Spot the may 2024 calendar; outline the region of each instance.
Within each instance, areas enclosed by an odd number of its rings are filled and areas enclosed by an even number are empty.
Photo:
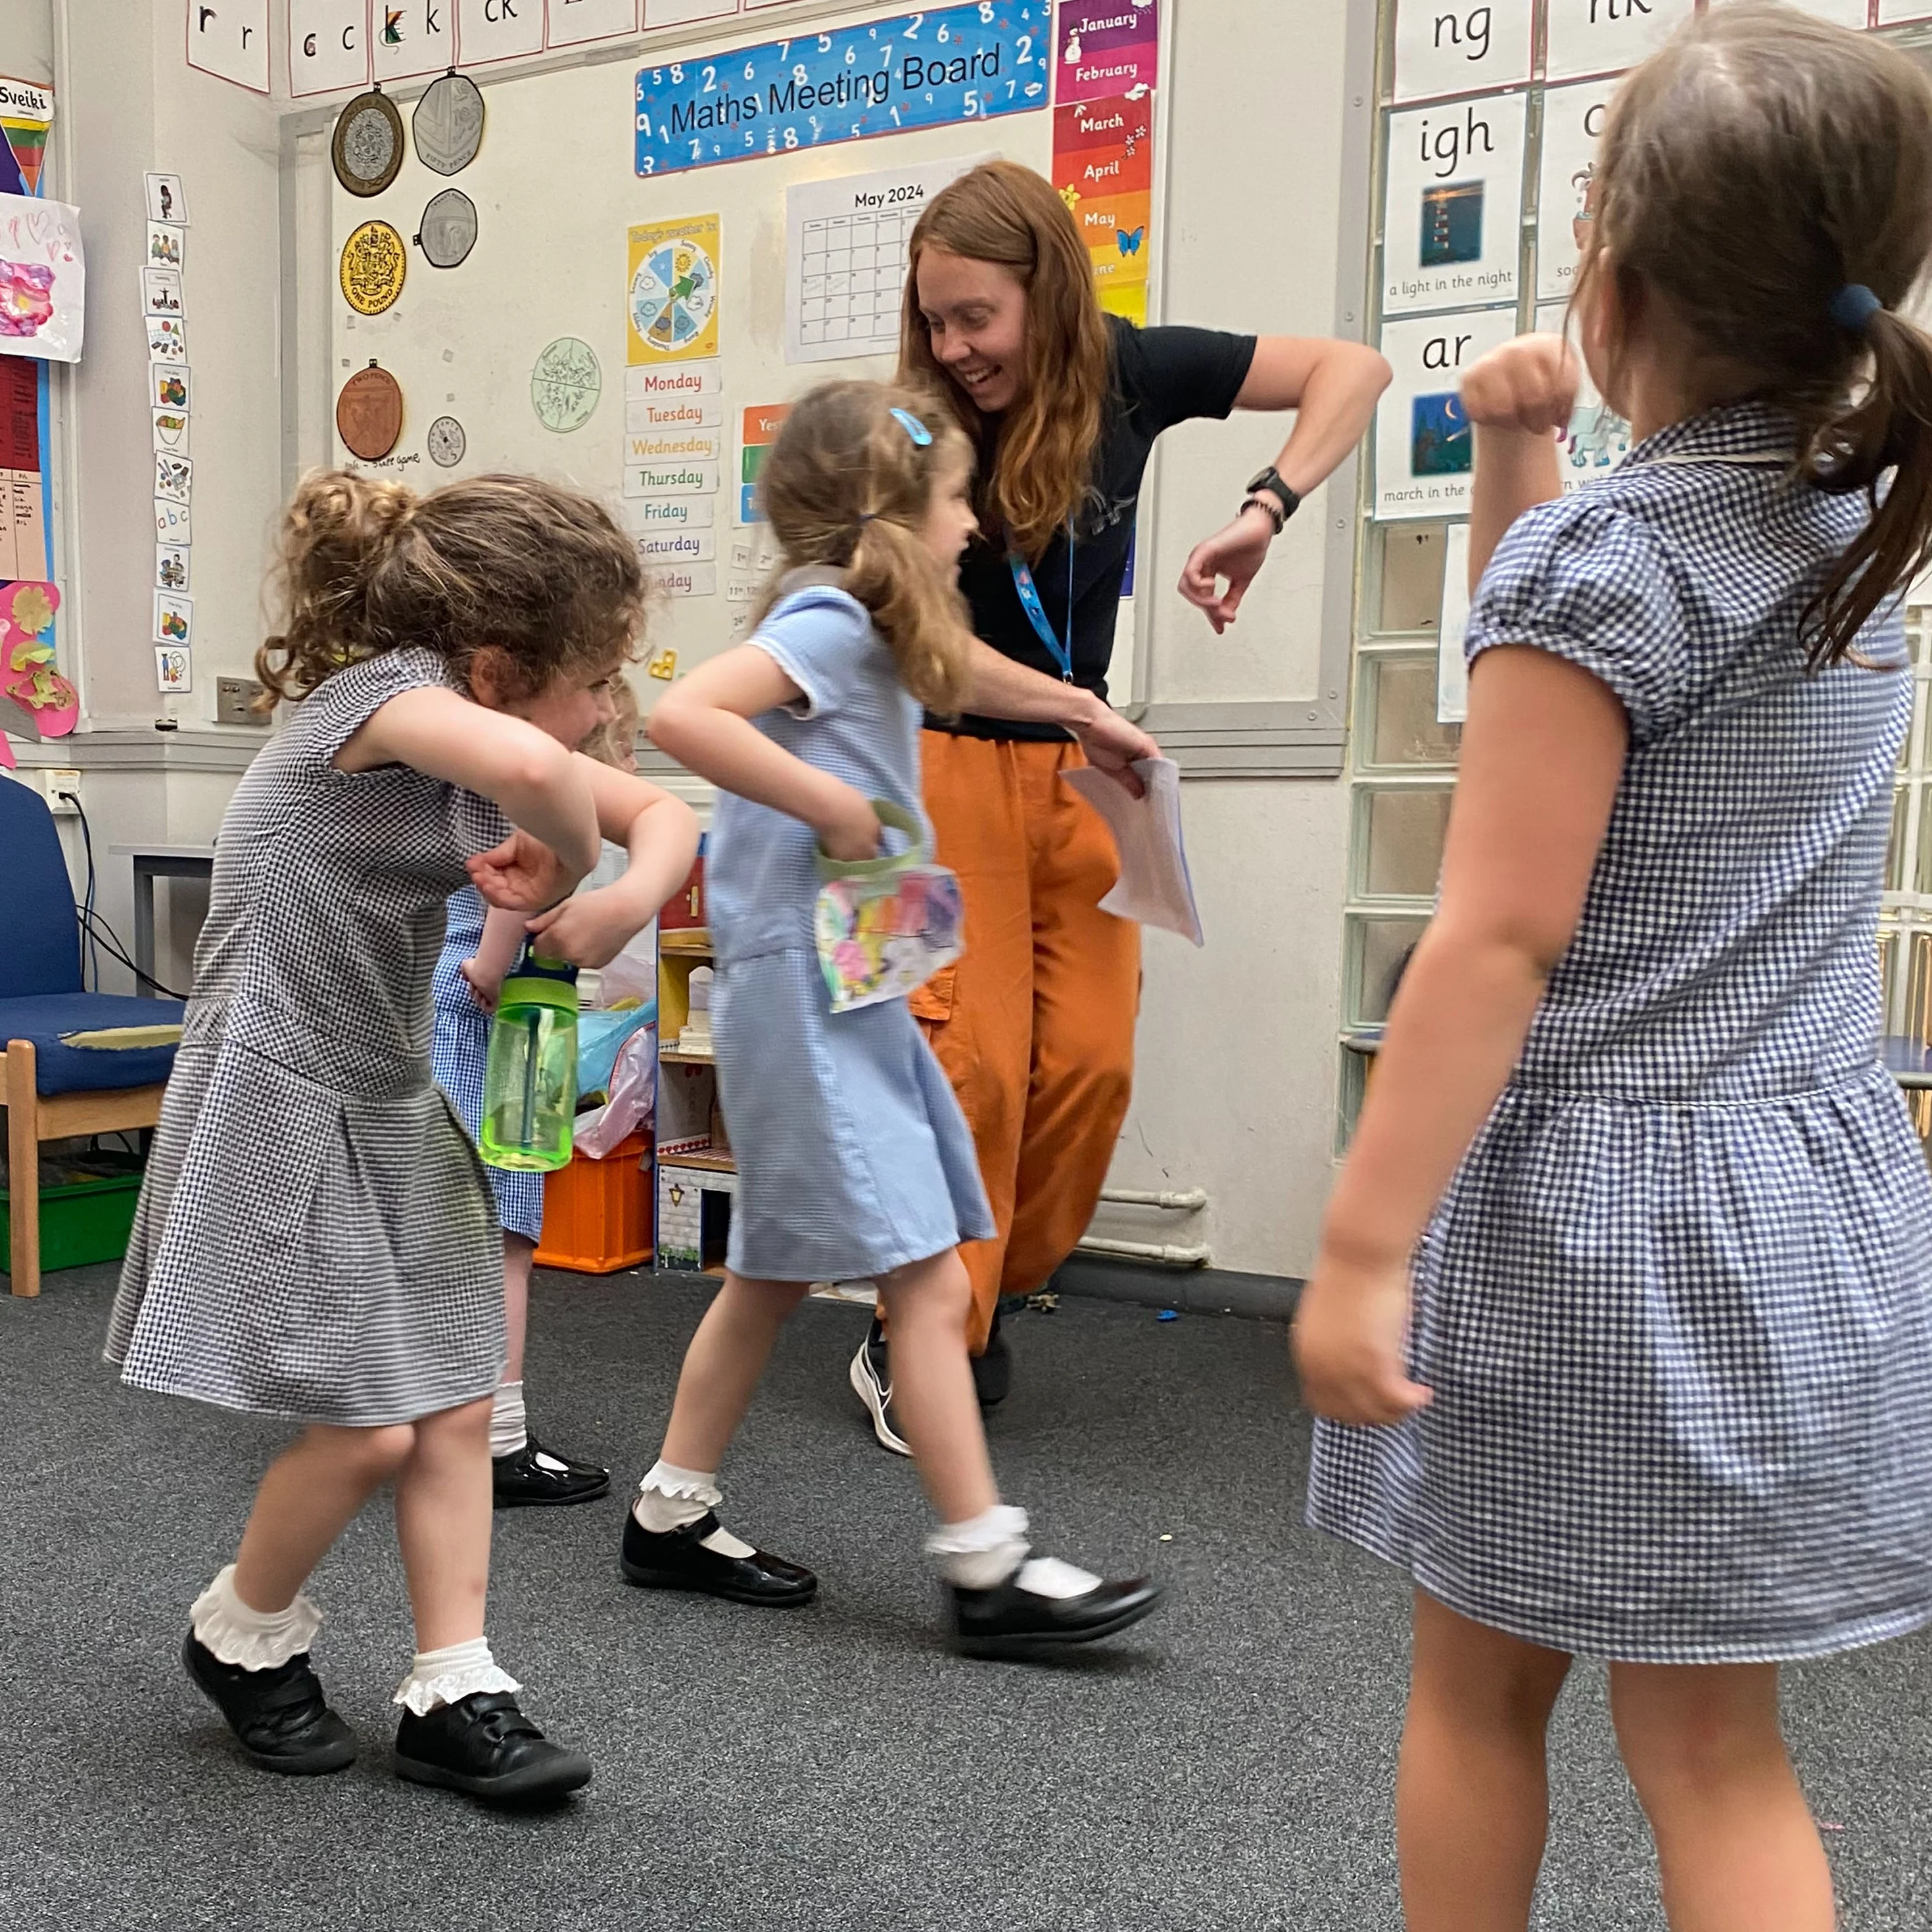
[[[796,184],[787,190],[786,361],[814,362],[897,350],[909,238],[928,200],[944,187],[990,156],[974,154],[901,168]]]

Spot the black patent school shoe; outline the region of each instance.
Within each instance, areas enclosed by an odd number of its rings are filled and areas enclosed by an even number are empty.
[[[183,1645],[183,1662],[190,1677],[223,1714],[245,1754],[256,1766],[284,1774],[316,1775],[344,1769],[355,1760],[357,1748],[347,1726],[328,1706],[305,1652],[273,1668],[251,1670],[224,1663],[190,1631]]]
[[[627,1582],[641,1586],[694,1592],[757,1607],[794,1607],[810,1602],[818,1584],[813,1572],[760,1551],[738,1556],[706,1545],[722,1528],[715,1513],[708,1513],[697,1521],[666,1533],[647,1532],[627,1510],[621,1552],[622,1571]]]
[[[610,1472],[600,1466],[575,1461],[546,1448],[531,1436],[522,1448],[506,1456],[493,1458],[493,1495],[494,1508],[567,1505],[590,1501],[608,1492]]]
[[[1016,1576],[991,1589],[974,1590],[951,1585],[944,1586],[954,1648],[968,1657],[1014,1660],[1038,1660],[1114,1634],[1148,1617],[1161,1600],[1161,1589],[1144,1578],[1101,1583],[1077,1596],[1059,1598],[1021,1588]]]
[[[406,1709],[400,1720],[395,1748],[394,1768],[406,1780],[462,1792],[488,1803],[524,1805],[556,1799],[586,1784],[593,1775],[590,1759],[548,1741],[508,1692],[478,1692],[420,1715]]]

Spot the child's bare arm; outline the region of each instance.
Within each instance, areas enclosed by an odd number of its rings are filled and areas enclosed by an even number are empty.
[[[1469,588],[1473,593],[1499,542],[1522,512],[1562,494],[1555,434],[1570,421],[1580,376],[1576,358],[1562,338],[1546,334],[1517,337],[1483,356],[1472,367],[1461,385],[1464,406],[1474,430],[1474,464],[1470,514]]]
[[[663,694],[646,726],[653,742],[696,774],[741,796],[799,818],[813,828],[827,854],[848,861],[876,855],[881,831],[870,802],[854,787],[802,761],[767,738],[748,721],[758,715],[799,700],[804,694],[767,652],[749,644],[738,646],[702,665]]]
[[[627,847],[630,862],[623,876],[608,886],[575,896],[528,923],[530,931],[544,935],[546,953],[592,968],[606,964],[646,924],[686,879],[698,844],[698,821],[689,807],[655,785],[597,761],[586,759],[604,836]]]
[[[494,1012],[502,983],[519,956],[526,930],[526,914],[517,910],[493,907],[488,908],[481,937],[474,956],[460,968],[478,1004],[486,1011]]]
[[[501,806],[512,823],[554,854],[558,878],[549,898],[560,897],[596,866],[600,848],[596,803],[586,772],[589,765],[526,722],[470,701],[446,687],[424,687],[399,694],[381,706],[342,747],[334,762],[344,772],[361,772],[386,764],[404,764],[491,799]],[[519,854],[517,875],[536,892],[550,882],[540,878],[533,854]]]

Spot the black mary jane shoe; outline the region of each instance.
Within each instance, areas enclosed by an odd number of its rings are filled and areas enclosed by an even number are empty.
[[[220,1709],[245,1754],[256,1766],[286,1775],[316,1775],[344,1769],[355,1760],[357,1748],[347,1725],[328,1706],[306,1652],[275,1667],[251,1670],[224,1663],[190,1631],[183,1645],[183,1662],[193,1681]]]
[[[1148,1616],[1161,1601],[1161,1589],[1144,1578],[1103,1582],[1073,1598],[1056,1598],[1021,1588],[1016,1576],[991,1589],[978,1590],[946,1586],[953,1647],[968,1657],[1013,1660],[1038,1660],[1117,1634]]]
[[[817,1592],[817,1579],[812,1571],[759,1551],[741,1558],[705,1546],[705,1540],[722,1528],[714,1513],[668,1532],[649,1532],[627,1510],[621,1552],[622,1570],[626,1581],[640,1586],[692,1591],[754,1606],[794,1607],[810,1602]]]
[[[494,1804],[531,1804],[558,1798],[590,1782],[593,1770],[588,1757],[548,1741],[508,1692],[477,1693],[422,1715],[406,1709],[399,1723],[394,1764],[398,1775],[412,1782],[457,1791]]]
[[[493,1458],[493,1496],[494,1508],[567,1505],[587,1502],[606,1495],[610,1487],[610,1471],[597,1465],[574,1461],[547,1448],[530,1436],[522,1448],[506,1456]]]

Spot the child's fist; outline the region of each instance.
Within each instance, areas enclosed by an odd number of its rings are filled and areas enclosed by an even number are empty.
[[[1478,427],[1511,430],[1540,436],[1568,424],[1581,378],[1578,360],[1563,338],[1550,334],[1522,334],[1482,356],[1463,376],[1460,393],[1470,422]]]

